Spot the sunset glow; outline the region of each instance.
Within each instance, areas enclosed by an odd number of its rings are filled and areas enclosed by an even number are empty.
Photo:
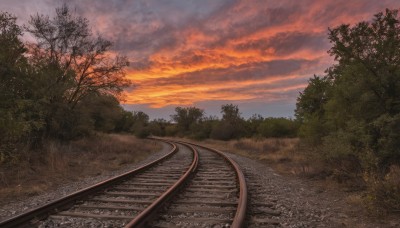
[[[155,114],[163,108],[198,104],[207,111],[208,104],[211,110],[217,104],[231,103],[246,104],[242,111],[246,116],[259,110],[262,103],[262,115],[270,115],[293,116],[287,109],[277,110],[272,115],[270,110],[276,108],[273,104],[280,103],[294,108],[297,95],[307,85],[307,80],[315,74],[322,74],[334,61],[327,53],[330,46],[327,36],[328,27],[334,27],[344,23],[354,23],[364,20],[369,20],[375,14],[388,8],[398,8],[400,4],[399,0],[364,1],[324,0],[320,1],[308,0],[297,1],[287,0],[275,1],[265,0],[219,0],[189,1],[184,0],[162,1],[153,0],[147,1],[76,1],[67,1],[76,13],[88,19],[94,33],[99,33],[114,43],[113,52],[128,56],[131,65],[127,70],[127,77],[133,81],[134,85],[126,91],[125,107],[131,110],[143,109],[152,110],[150,117],[166,117]],[[14,14],[20,18],[19,24],[25,23],[33,10],[47,14],[53,11],[61,2],[37,1],[15,1],[8,0],[0,2],[1,9]]]

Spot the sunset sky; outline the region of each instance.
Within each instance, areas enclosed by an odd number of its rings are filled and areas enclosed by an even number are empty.
[[[334,27],[344,23],[353,24],[362,20],[370,20],[374,14],[387,8],[396,9],[400,7],[400,0],[234,0],[100,0],[80,1],[67,1],[77,14],[87,18],[94,32],[114,42],[113,51],[128,56],[130,63],[127,73],[129,78],[134,81],[134,86],[128,90],[124,107],[128,110],[141,110],[149,114],[151,118],[168,118],[176,106],[195,106],[205,109],[207,115],[219,115],[220,105],[228,103],[238,104],[243,116],[248,117],[255,113],[265,116],[293,117],[296,98],[306,85],[308,79],[314,74],[322,74],[327,67],[333,64],[333,59],[326,53],[330,46],[327,36],[328,27]],[[60,6],[64,1],[36,0],[0,0],[0,10],[10,12],[19,18],[18,24],[24,24],[29,20],[29,16],[36,13],[53,15],[56,7]]]

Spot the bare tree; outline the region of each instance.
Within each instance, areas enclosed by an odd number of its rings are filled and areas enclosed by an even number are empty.
[[[62,85],[65,90],[62,95],[62,98],[72,110],[81,99],[93,92],[111,94],[115,96],[120,95],[124,88],[130,85],[130,81],[125,78],[125,67],[129,64],[126,57],[118,55],[112,58],[113,54],[109,51],[112,43],[100,36],[94,36],[91,31],[88,20],[78,16],[73,15],[66,4],[61,7],[56,9],[56,14],[52,19],[48,16],[38,14],[31,17],[29,24],[26,28],[38,42],[30,45],[31,62],[39,68],[55,68],[51,87]]]

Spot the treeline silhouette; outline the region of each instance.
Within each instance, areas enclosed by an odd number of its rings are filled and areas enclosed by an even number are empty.
[[[204,110],[196,107],[175,107],[175,113],[171,115],[171,122],[164,119],[156,119],[149,122],[149,117],[146,113],[139,111],[127,115],[127,122],[131,126],[130,131],[138,137],[146,137],[150,135],[159,136],[169,136],[186,137],[199,140],[210,138],[220,140],[238,139],[244,137],[297,137],[298,123],[290,118],[272,118],[274,117],[265,118],[256,114],[247,119],[242,117],[237,105],[229,104],[221,106],[222,119],[212,116],[206,116]]]

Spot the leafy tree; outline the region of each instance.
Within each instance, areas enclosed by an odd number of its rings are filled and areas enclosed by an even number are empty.
[[[245,122],[243,118],[242,119],[241,114],[237,105],[230,104],[226,104],[221,106],[222,120],[220,121],[224,122],[219,127],[226,128],[223,132],[230,135],[225,137],[232,138],[237,138],[241,137],[245,135]]]
[[[149,116],[145,113],[141,111],[134,111],[133,114],[133,125],[131,129],[131,130],[136,136],[140,138],[144,138],[148,136],[150,133],[149,128],[148,130],[149,120]]]
[[[319,77],[314,75],[314,78],[309,79],[308,84],[304,91],[300,93],[296,104],[295,115],[297,119],[302,125],[300,129],[300,135],[308,139],[310,143],[316,144],[321,143],[322,137],[327,135],[327,129],[325,113],[325,106],[328,101],[330,97],[330,91],[332,87],[332,81],[327,77]]]
[[[209,116],[201,119],[198,123],[192,124],[190,128],[191,134],[191,136],[190,137],[195,139],[202,140],[208,138],[209,138],[214,126],[216,126],[219,122],[218,118],[214,116]]]
[[[189,132],[191,125],[199,123],[202,118],[204,114],[204,110],[194,107],[185,107],[187,108],[180,107],[176,107],[175,110],[175,114],[171,115],[172,120],[177,123],[177,126],[179,130],[183,133],[185,133]]]
[[[145,113],[141,111],[134,111],[133,114],[133,119],[134,125],[140,125],[144,126],[148,124],[149,122],[149,116]]]
[[[337,89],[335,98],[343,100],[350,99],[358,104],[349,109],[349,115],[366,120],[374,119],[383,114],[395,115],[400,112],[400,93],[399,89],[400,60],[398,51],[400,47],[400,28],[397,10],[386,10],[386,12],[376,14],[373,22],[361,22],[352,28],[350,25],[342,25],[329,31],[329,38],[334,45],[329,52],[339,63],[330,68],[329,72],[329,76],[334,79]]]
[[[157,136],[162,136],[160,137],[166,136],[166,128],[171,124],[165,120],[161,118],[162,119],[155,119],[151,121],[150,120],[149,127],[150,134]]]
[[[315,77],[309,81],[309,86],[299,95],[296,111],[296,118],[302,122],[301,128],[302,136],[314,137],[322,146],[322,153],[328,160],[332,159],[344,161],[350,160],[359,165],[364,172],[375,174],[379,180],[383,180],[391,165],[400,163],[400,154],[398,140],[400,128],[400,51],[400,27],[398,10],[387,10],[383,13],[378,13],[371,21],[359,23],[353,26],[345,24],[329,30],[329,37],[332,47],[328,52],[335,58],[336,63],[326,71],[327,75],[323,78]]]
[[[90,115],[95,131],[107,132],[108,133],[116,131],[116,127],[119,121],[123,116],[125,112],[119,104],[119,102],[114,96],[106,95],[98,93],[99,94],[91,94],[86,97],[78,104],[80,109],[87,109],[87,111]]]
[[[133,114],[132,112],[128,111],[126,111],[122,109],[122,113],[120,119],[117,121],[116,126],[115,128],[116,132],[130,132],[131,129],[134,123]]]
[[[226,121],[232,124],[234,124],[240,122],[242,119],[241,114],[237,105],[230,104],[226,104],[221,106],[222,120]]]
[[[391,162],[399,163],[399,151],[396,147],[389,150],[388,145],[396,146],[391,143],[383,145],[380,141],[386,141],[391,133],[386,133],[385,128],[394,130],[398,124],[398,116],[400,112],[400,52],[400,25],[397,10],[386,10],[385,14],[379,12],[371,22],[361,22],[353,27],[343,25],[330,30],[329,37],[333,45],[329,52],[339,62],[328,70],[328,76],[334,80],[334,91],[332,99],[328,102],[327,109],[328,118],[341,119],[339,127],[357,136],[358,140],[351,143],[354,150],[360,152],[367,149],[372,149],[378,158],[379,169],[387,170]],[[355,128],[349,128],[349,121],[359,127]]]
[[[331,85],[329,78],[325,77],[322,78],[315,75],[313,78],[309,79],[308,84],[304,91],[300,93],[299,97],[297,99],[295,114],[298,120],[302,122],[307,121],[311,116],[315,116],[319,118],[323,117],[325,111],[324,106],[327,102],[329,98],[328,96]]]
[[[33,72],[25,57],[26,49],[20,38],[22,34],[22,29],[16,23],[16,17],[6,12],[0,12],[0,162],[9,160],[15,155],[17,145],[21,142],[29,142],[32,137],[32,132],[40,130],[44,125],[39,104],[32,99],[31,95],[34,90],[32,87],[33,78],[30,76]]]
[[[24,56],[26,50],[19,38],[22,34],[21,28],[16,23],[16,18],[7,13],[0,13],[0,81],[1,79],[0,88],[0,100],[2,117],[6,118],[6,112],[10,111],[17,101],[23,98],[26,94],[28,92],[26,88],[27,78],[26,74],[23,73],[27,68],[26,58]]]

